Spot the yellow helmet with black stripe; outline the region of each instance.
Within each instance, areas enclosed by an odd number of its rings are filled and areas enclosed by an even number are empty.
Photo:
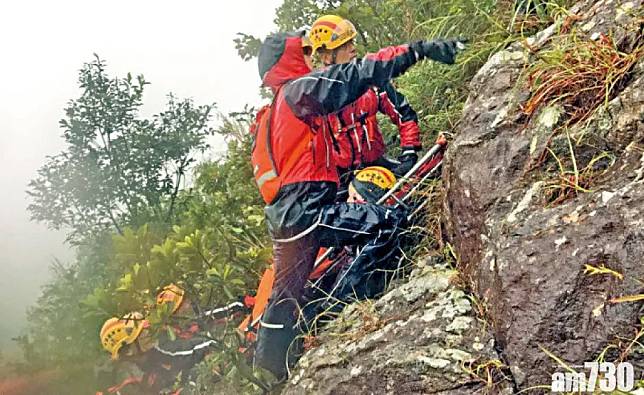
[[[350,188],[354,189],[361,196],[368,202],[374,203],[382,197],[387,191],[393,187],[396,182],[396,177],[391,171],[386,168],[379,166],[370,166],[356,172],[355,178],[351,181]]]

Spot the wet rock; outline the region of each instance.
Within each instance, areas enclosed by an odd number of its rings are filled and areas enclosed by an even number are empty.
[[[574,365],[594,360],[605,347],[619,336],[631,338],[643,312],[641,303],[610,303],[615,297],[642,293],[644,242],[644,217],[641,210],[644,205],[644,61],[638,63],[624,89],[586,123],[569,129],[571,139],[583,138],[591,143],[575,152],[580,163],[606,150],[613,159],[599,169],[591,192],[582,193],[553,208],[545,204],[544,189],[548,185],[531,168],[560,122],[561,108],[544,107],[527,123],[516,121],[521,99],[530,96],[525,85],[514,86],[531,55],[526,52],[523,57],[496,54],[472,81],[471,90],[459,131],[448,152],[443,177],[447,192],[444,202],[449,233],[460,259],[460,266],[474,293],[485,307],[497,346],[519,389],[550,383],[550,374],[558,368],[543,349]],[[641,9],[641,1],[582,2],[578,6],[579,26],[589,40],[593,34],[611,34],[619,42],[628,44],[637,32],[637,18],[632,10]],[[569,155],[569,139],[565,134],[551,139],[549,147],[558,155]],[[584,272],[587,264],[598,267],[603,265],[623,275],[623,279],[610,274],[590,275]],[[548,41],[538,37],[552,37],[553,31],[547,30],[528,42],[548,49]],[[512,45],[508,51],[522,51]]]

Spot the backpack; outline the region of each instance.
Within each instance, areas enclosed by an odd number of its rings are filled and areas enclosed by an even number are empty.
[[[271,105],[266,105],[259,110],[256,115],[255,120],[250,127],[250,132],[253,138],[253,142],[251,156],[251,163],[255,180],[263,199],[266,204],[271,204],[274,200],[283,184],[283,179],[282,175],[288,174],[302,156],[304,150],[308,149],[308,142],[303,140],[297,146],[283,162],[283,167],[279,171],[274,159],[273,150],[271,144],[271,124],[273,112],[273,108],[279,91],[277,91]]]
[[[269,204],[273,201],[281,185],[274,159],[271,144],[271,129],[270,125],[272,117],[272,105],[266,105],[257,112],[254,123],[250,127],[250,132],[253,138],[251,157],[254,178],[264,201]]]

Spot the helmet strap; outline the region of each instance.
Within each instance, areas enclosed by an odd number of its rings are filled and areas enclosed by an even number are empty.
[[[331,62],[328,62],[324,61],[325,66],[330,66],[336,64],[337,60],[337,56],[338,48],[337,48],[330,50],[331,52]],[[323,48],[325,48],[326,50],[326,48],[323,44]],[[327,50],[328,52],[328,49]]]

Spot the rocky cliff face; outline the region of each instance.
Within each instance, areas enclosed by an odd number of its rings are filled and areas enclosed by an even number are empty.
[[[562,371],[548,353],[576,366],[595,359],[602,353],[610,361],[633,353],[632,343],[644,312],[641,301],[629,302],[619,298],[644,293],[644,79],[644,60],[637,59],[603,104],[581,122],[571,122],[573,106],[587,106],[588,97],[580,96],[576,103],[544,103],[529,117],[524,111],[533,94],[525,81],[526,69],[538,62],[541,54],[571,38],[560,32],[573,29],[580,44],[611,37],[622,53],[642,45],[642,0],[582,1],[572,9],[572,15],[522,43],[515,43],[492,57],[471,82],[471,92],[457,133],[449,148],[443,174],[445,219],[451,243],[457,253],[460,288],[452,284],[456,273],[446,268],[421,263],[409,280],[374,303],[350,306],[336,323],[320,337],[321,345],[302,357],[284,393],[412,393],[467,394],[483,392],[510,393],[538,385],[550,385],[552,371]],[[642,358],[629,356],[635,364]]]
[[[500,362],[494,349],[494,341],[472,313],[473,308],[470,300],[462,290],[452,285],[457,273],[444,267],[430,265],[429,261],[420,263],[408,282],[394,289],[375,302],[364,302],[349,306],[338,320],[319,337],[321,345],[308,353],[299,361],[283,394],[360,394],[383,393],[418,394],[471,394],[486,386],[486,380],[502,381],[502,373],[498,368]],[[510,390],[510,383],[504,382],[498,387]]]
[[[496,54],[474,78],[459,132],[450,148],[443,178],[446,183],[445,209],[452,240],[460,256],[460,268],[484,307],[503,361],[510,366],[517,389],[548,383],[556,364],[543,349],[574,365],[593,360],[610,344],[612,357],[617,357],[620,340],[633,338],[642,313],[642,303],[611,303],[617,297],[642,293],[644,274],[644,177],[644,63],[640,57],[624,79],[623,87],[613,93],[607,106],[601,107],[586,120],[563,128],[567,110],[556,104],[542,106],[527,122],[520,108],[532,94],[516,83],[525,67],[535,62],[541,51],[550,49],[564,39],[556,34],[560,26],[553,26],[529,41],[530,51],[518,44]],[[610,35],[618,47],[631,51],[633,44],[641,45],[641,1],[606,1],[580,3],[573,9],[581,42],[601,39],[601,34]],[[564,191],[556,183],[567,183],[553,157],[566,158],[569,166],[573,166],[572,151],[578,170],[589,164],[587,190],[560,195],[556,205],[548,202],[553,190]],[[615,273],[589,275],[586,265],[612,269]],[[538,157],[548,148],[547,162],[535,167]]]

